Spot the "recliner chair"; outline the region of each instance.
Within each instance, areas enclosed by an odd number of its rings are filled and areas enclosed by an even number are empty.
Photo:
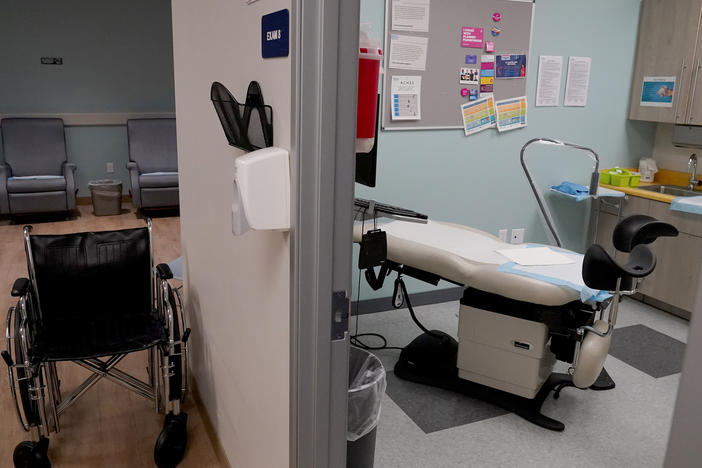
[[[129,161],[127,165],[130,174],[131,192],[133,206],[138,210],[153,208],[175,207],[179,206],[178,172],[175,119],[160,118],[158,119],[129,119],[127,123],[129,146]]]
[[[73,212],[76,208],[76,188],[75,179],[76,165],[67,161],[63,120],[56,118],[5,118],[0,123],[3,141],[4,163],[0,163],[0,214],[9,215],[54,212]]]

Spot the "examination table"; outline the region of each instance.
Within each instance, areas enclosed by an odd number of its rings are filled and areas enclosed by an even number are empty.
[[[647,216],[634,216],[621,221],[614,233],[615,248],[628,254],[627,264],[620,265],[599,245],[592,245],[584,255],[549,246],[572,263],[546,266],[521,266],[496,251],[547,246],[508,244],[487,233],[460,225],[424,220],[420,222],[395,221],[378,226],[386,238],[386,248],[379,273],[373,268],[365,268],[366,281],[375,289],[379,289],[388,275],[396,273],[394,301],[398,307],[404,302],[423,333],[403,348],[394,372],[400,378],[459,392],[494,403],[544,428],[562,432],[565,424],[541,414],[541,406],[552,390],[556,399],[563,387],[606,389],[614,387],[614,383],[594,385],[601,373],[608,351],[621,295],[633,293],[639,280],[652,272],[655,267],[655,257],[646,245],[660,236],[676,236],[676,229]],[[460,304],[457,340],[442,331],[426,329],[415,317],[402,276],[408,276],[436,285],[442,279],[465,288]],[[568,374],[552,373],[556,359],[571,364]],[[354,241],[363,245],[365,224],[355,226]]]

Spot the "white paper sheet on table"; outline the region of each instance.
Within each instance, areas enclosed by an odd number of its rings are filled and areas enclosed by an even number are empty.
[[[543,266],[562,265],[575,263],[575,261],[547,247],[536,247],[534,248],[508,249],[499,249],[497,252],[514,262],[523,266]]]

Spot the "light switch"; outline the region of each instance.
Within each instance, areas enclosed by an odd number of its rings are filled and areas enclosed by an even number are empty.
[[[113,162],[107,162],[106,165],[106,172],[109,173],[114,173],[114,166]]]

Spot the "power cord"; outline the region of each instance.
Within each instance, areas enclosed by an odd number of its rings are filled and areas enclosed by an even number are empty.
[[[382,334],[376,333],[358,333],[359,327],[359,322],[360,292],[362,284],[362,278],[361,277],[362,271],[359,267],[358,274],[358,281],[356,307],[355,334],[350,336],[350,344],[358,348],[370,351],[374,351],[390,349],[400,350],[404,349],[400,347],[388,346],[388,341]],[[360,338],[371,338],[369,337],[375,338],[380,340],[382,344],[378,346],[374,346],[363,342]],[[362,236],[365,231],[365,215],[367,210],[364,207],[362,221]],[[377,227],[375,213],[374,215],[374,227]]]

